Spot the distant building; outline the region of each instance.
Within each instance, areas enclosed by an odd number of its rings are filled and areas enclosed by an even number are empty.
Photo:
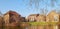
[[[27,21],[34,22],[43,22],[47,19],[44,18],[47,18],[43,15],[37,14],[32,14],[27,17]]]
[[[54,11],[51,11],[46,17],[46,22],[59,22],[59,14]]]
[[[21,22],[27,22],[25,17],[21,17],[20,21],[21,19]]]
[[[40,15],[39,13],[39,17],[38,15],[36,19],[37,21],[38,22],[45,22],[46,20],[46,16],[44,15]]]
[[[54,11],[51,11],[46,17],[46,22],[59,22],[59,14]],[[54,29],[58,29],[58,26],[57,25],[53,26],[55,25],[50,25],[48,24],[46,28]]]
[[[11,24],[15,22],[15,23],[19,23],[17,22],[21,21],[20,17],[21,19],[21,15],[20,15],[14,11],[10,11],[8,12],[5,14],[4,14],[3,18],[5,22],[6,26],[7,24]]]
[[[32,22],[36,21],[36,18],[37,14],[32,14],[28,16],[27,19],[28,22]]]
[[[2,25],[3,21],[2,23],[3,19],[0,15],[0,26],[2,26]]]

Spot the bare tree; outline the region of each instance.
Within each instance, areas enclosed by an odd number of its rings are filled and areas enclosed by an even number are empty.
[[[29,4],[31,7],[34,3],[36,10],[40,10],[42,14],[46,15],[47,9],[47,2],[46,4],[45,2],[46,6],[45,10],[44,8],[40,9],[39,6],[40,8],[40,2],[43,2],[44,4],[44,1],[45,0],[30,0]]]
[[[56,10],[59,15],[60,13],[60,9],[58,10]]]
[[[40,3],[40,2],[44,0],[30,0],[29,3],[30,6],[34,5],[36,9],[39,9]]]
[[[52,8],[56,5],[54,4],[57,3],[57,0],[51,0],[51,6]]]
[[[41,13],[46,15],[46,14],[48,10],[47,9],[47,3],[49,1],[45,2],[45,0],[29,0],[29,3],[28,4],[30,9],[34,4],[34,8],[37,12],[39,9]],[[45,3],[46,5],[46,7],[44,8],[40,8],[40,2]],[[23,0],[23,1],[24,1],[25,0]]]

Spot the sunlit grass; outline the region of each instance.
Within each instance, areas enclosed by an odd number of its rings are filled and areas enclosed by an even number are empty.
[[[57,25],[57,22],[29,22],[30,25],[50,25],[48,24],[53,25]]]

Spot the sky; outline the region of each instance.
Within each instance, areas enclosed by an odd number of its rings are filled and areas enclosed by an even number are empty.
[[[44,0],[44,2],[40,2],[38,10],[37,11],[34,5],[34,2],[32,6],[29,6],[29,0],[24,0],[26,1],[20,0],[0,0],[0,11],[4,14],[10,10],[15,11],[20,14],[20,15],[25,17],[26,16],[30,15],[31,14],[38,14],[39,12],[39,15],[41,10],[39,9],[44,8],[46,8],[46,4],[44,3],[47,3],[47,9],[49,13],[50,11],[55,9],[59,9],[59,5],[58,5],[60,2],[59,3],[60,0],[57,0],[57,3],[55,3],[53,9],[51,6],[51,0]]]

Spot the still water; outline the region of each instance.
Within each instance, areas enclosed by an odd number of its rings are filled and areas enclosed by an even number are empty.
[[[40,25],[38,26],[29,26],[28,29],[58,29],[58,25]]]
[[[0,27],[0,29],[59,29],[59,26],[57,25],[36,25],[38,26],[29,25],[31,26],[21,27],[20,26],[16,27],[14,26],[13,28],[12,26],[6,27],[7,26],[3,27]]]

